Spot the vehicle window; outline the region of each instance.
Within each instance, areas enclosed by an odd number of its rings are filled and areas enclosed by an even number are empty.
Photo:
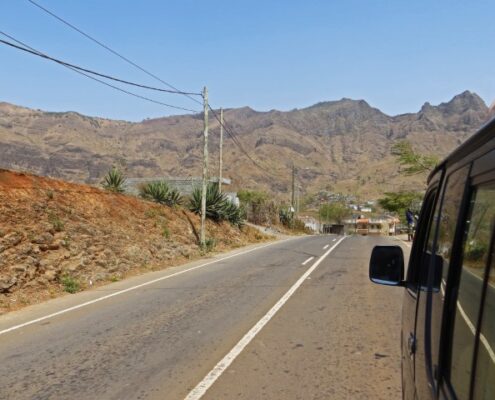
[[[475,378],[474,381],[474,400],[482,400],[495,399],[495,307],[495,261],[492,261],[488,277],[488,284],[484,304],[482,321],[481,325],[478,349]]]
[[[421,212],[420,220],[418,226],[415,239],[418,243],[422,254],[425,246],[420,243],[425,243],[430,235],[431,227],[435,225],[432,221],[433,207],[434,209],[437,192],[437,187],[435,189],[426,194],[424,203]],[[417,291],[419,284],[419,279],[420,263],[416,262],[410,262],[407,273],[407,282],[408,288],[414,291]]]
[[[426,307],[430,304],[431,318],[426,328],[427,332],[425,336],[426,356],[428,360],[430,379],[436,383],[434,370],[438,367],[440,348],[443,317],[447,279],[451,264],[456,261],[452,256],[454,251],[456,230],[467,181],[469,165],[452,173],[447,179],[438,221],[437,236],[433,246],[434,253],[430,255],[427,279],[428,283]]]
[[[441,259],[437,259],[434,266],[437,270],[433,271],[434,275],[433,285],[434,289],[439,289],[442,280],[445,286],[448,275],[456,227],[456,223],[458,219],[461,203],[463,197],[468,171],[467,167],[453,173],[448,179],[446,191],[443,201],[443,207],[440,218],[438,239],[436,246],[436,253]]]
[[[473,357],[475,351],[476,325],[478,320],[484,279],[490,245],[491,236],[495,214],[495,187],[481,187],[474,190],[471,197],[470,210],[466,226],[462,267],[457,298],[452,347],[451,378],[451,384],[458,398],[468,398],[469,396]],[[478,370],[481,380],[484,375],[485,371]],[[480,346],[480,353],[486,353]]]

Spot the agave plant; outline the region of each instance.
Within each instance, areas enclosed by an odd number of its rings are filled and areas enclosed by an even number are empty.
[[[166,182],[151,182],[144,185],[140,188],[140,197],[162,204],[166,204],[167,199],[169,192],[169,188]]]
[[[151,182],[146,184],[140,188],[140,196],[144,198],[161,204],[165,204],[171,206],[180,205],[182,202],[182,198],[180,192],[176,189],[170,189],[167,183],[163,181],[159,182]]]
[[[216,221],[227,220],[237,226],[241,226],[243,222],[243,214],[241,209],[229,201],[226,196],[219,191],[217,184],[209,184],[207,188],[206,197],[206,217]],[[202,188],[196,188],[193,192],[190,201],[190,210],[198,214],[201,214],[201,202]]]
[[[113,192],[120,193],[124,192],[124,187],[126,180],[122,172],[114,167],[106,173],[108,174],[104,178],[102,185],[105,189]]]

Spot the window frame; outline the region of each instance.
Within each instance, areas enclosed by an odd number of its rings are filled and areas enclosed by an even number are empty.
[[[457,399],[455,391],[450,380],[454,328],[455,318],[457,311],[456,307],[462,270],[462,264],[464,256],[465,234],[467,219],[470,213],[470,209],[469,205],[474,193],[481,187],[487,186],[495,183],[495,170],[473,177],[473,162],[471,164],[470,172],[467,181],[461,205],[462,209],[458,217],[461,222],[456,228],[456,234],[454,239],[455,251],[455,264],[450,268],[447,280],[442,326],[439,362],[439,378],[438,385],[441,391],[443,388],[448,394],[449,398]],[[476,332],[474,342],[469,393],[469,399],[473,398],[479,342],[480,330],[484,307],[489,270],[492,260],[495,243],[495,227],[491,231],[490,246],[490,252],[486,262],[479,307],[478,318],[476,322]]]

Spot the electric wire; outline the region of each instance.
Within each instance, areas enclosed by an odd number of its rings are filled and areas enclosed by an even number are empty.
[[[276,178],[280,178],[281,176],[271,171],[264,167],[249,154],[242,145],[237,137],[232,130],[228,128],[225,119],[224,120],[223,125],[217,114],[211,106],[208,106],[213,115],[220,125],[222,125],[225,131],[231,138],[234,143],[239,149],[256,167],[264,172],[269,175]]]
[[[29,53],[46,59],[65,66],[70,67],[94,75],[102,77],[107,79],[134,86],[150,90],[174,94],[187,94],[191,95],[202,96],[201,93],[188,92],[184,92],[153,87],[125,80],[101,73],[73,64],[69,63],[53,57],[47,55],[43,53],[31,50],[0,39],[0,42],[4,44]],[[15,40],[13,37],[1,31],[0,33],[9,38]]]
[[[193,101],[199,104],[203,103],[192,96],[192,94],[185,92],[181,91],[174,86],[158,77],[158,76],[152,73],[108,46],[61,17],[57,15],[53,12],[49,10],[33,0],[28,0],[28,2],[37,7],[43,11],[72,29],[76,31],[101,47],[105,49],[129,64],[140,70],[146,74],[151,77],[177,92],[179,92]]]
[[[68,63],[55,61],[55,62],[84,76],[116,90],[134,97],[150,102],[167,107],[190,112],[195,113],[199,111],[183,107],[173,105],[156,100],[127,90],[111,84],[95,77],[84,71],[84,69],[76,67]],[[16,45],[13,43],[0,39],[0,43],[7,45],[12,47],[40,57],[51,60],[52,58],[28,45],[1,31],[0,33],[21,45],[21,46]]]

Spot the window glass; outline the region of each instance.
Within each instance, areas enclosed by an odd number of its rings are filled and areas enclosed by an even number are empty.
[[[463,196],[468,170],[466,167],[453,173],[448,179],[446,192],[443,201],[443,207],[440,219],[438,238],[436,248],[436,253],[443,261],[436,263],[435,267],[441,268],[441,271],[435,271],[435,277],[443,277],[444,285],[447,278],[452,251],[453,242],[456,229],[456,224],[459,214],[460,207]],[[440,282],[435,279],[434,286],[437,290]]]
[[[495,213],[495,191],[493,187],[488,186],[475,189],[472,194],[470,204],[470,210],[466,226],[462,266],[456,305],[456,310],[453,334],[451,373],[450,377],[451,383],[459,399],[469,398],[470,384],[472,372],[472,367],[476,336],[476,325],[478,321],[486,265],[489,254],[489,249]],[[476,371],[480,374],[479,381],[486,380],[487,365]],[[483,354],[490,358],[483,344],[479,345],[479,355]],[[476,397],[480,399],[495,399],[495,394],[490,397]],[[493,374],[491,381],[495,379]],[[491,302],[495,301],[493,296]]]
[[[408,262],[407,279],[407,286],[410,290],[417,291],[419,285],[419,281],[422,257],[428,241],[430,237],[435,235],[431,231],[436,226],[431,217],[434,212],[435,201],[437,197],[437,188],[435,188],[427,193],[422,208],[420,218],[414,241],[417,242],[417,248],[413,249],[421,257],[416,257],[413,253],[409,264]]]
[[[492,260],[486,284],[486,291],[478,346],[474,385],[474,400],[482,400],[495,399],[495,262],[492,249]],[[488,256],[488,248],[495,218],[495,185],[479,193],[480,201],[484,201],[484,208],[480,210],[479,221],[473,219],[472,223],[479,225],[479,231],[478,235],[480,239],[470,244],[471,254],[470,269],[475,276],[482,277],[482,264]]]

